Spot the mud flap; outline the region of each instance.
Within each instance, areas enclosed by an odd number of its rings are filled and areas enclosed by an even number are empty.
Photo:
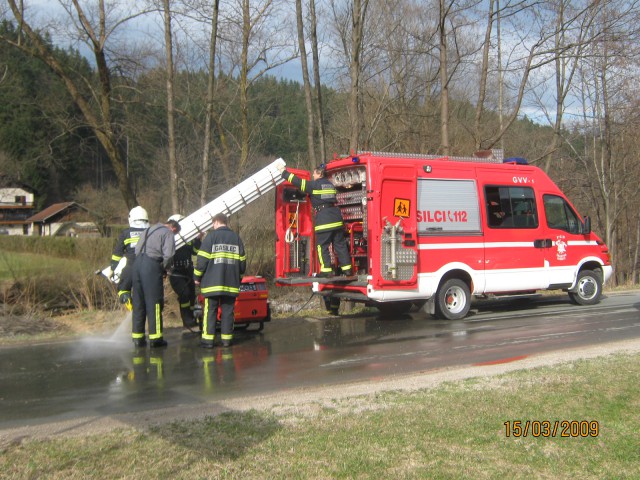
[[[436,297],[432,295],[432,297],[428,299],[422,307],[422,310],[426,313],[430,315],[435,315],[435,301]]]

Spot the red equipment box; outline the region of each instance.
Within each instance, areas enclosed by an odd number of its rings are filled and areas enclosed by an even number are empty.
[[[268,297],[268,292],[265,278],[257,276],[244,276],[241,282],[240,292],[236,300],[235,309],[235,328],[246,328],[252,323],[259,323],[258,332],[264,328],[264,323],[271,321],[271,312]],[[201,323],[202,320],[202,310],[204,303],[204,296],[198,295],[197,302],[198,302],[196,315]],[[220,309],[217,318],[220,319]]]

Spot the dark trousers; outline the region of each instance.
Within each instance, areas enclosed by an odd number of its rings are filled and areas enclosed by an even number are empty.
[[[218,316],[218,307],[220,307],[221,337],[222,340],[232,340],[233,336],[234,320],[234,313],[236,296],[221,295],[219,296],[208,297],[205,299],[204,322],[202,336],[203,342],[213,342],[215,338],[216,321]]]
[[[135,260],[133,269],[132,300],[133,307],[132,318],[132,335],[133,339],[144,338],[145,332],[145,320],[148,320],[149,340],[155,340],[162,339],[163,333],[163,323],[162,312],[164,301],[164,294],[163,279],[164,269],[161,261],[149,257],[142,253]]]
[[[195,304],[196,294],[195,284],[193,278],[193,270],[189,271],[181,270],[174,270],[169,276],[169,281],[173,290],[177,295],[179,304],[181,317],[184,327],[190,328],[195,326],[196,322],[193,315],[193,309]]]
[[[351,259],[345,237],[343,228],[332,230],[315,232],[319,259],[322,273],[328,273],[333,271],[329,247],[331,244],[338,259],[339,267],[343,270],[351,268]]]
[[[135,261],[135,256],[131,257],[127,256],[127,261],[125,266],[120,274],[120,280],[117,286],[118,291],[117,293],[119,298],[124,294],[131,295],[132,284],[133,270],[133,265]]]

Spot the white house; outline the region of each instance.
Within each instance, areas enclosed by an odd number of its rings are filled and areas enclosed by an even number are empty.
[[[22,188],[16,187],[7,187],[5,188],[0,188],[0,234],[17,235],[27,235],[31,224],[26,220],[34,214],[34,194]]]

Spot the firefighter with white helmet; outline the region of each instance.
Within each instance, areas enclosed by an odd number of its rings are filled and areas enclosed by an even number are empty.
[[[130,210],[128,218],[129,222],[129,227],[123,230],[120,234],[112,253],[111,262],[111,270],[119,278],[117,287],[119,302],[131,309],[132,268],[135,258],[135,247],[142,233],[149,225],[149,219],[147,211],[142,206],[136,206]]]
[[[177,249],[173,258],[173,262],[168,274],[170,285],[178,297],[181,319],[185,328],[190,329],[196,326],[197,322],[194,316],[194,308],[196,300],[196,291],[193,276],[194,265],[193,262],[193,256],[197,255],[201,244],[202,234]],[[169,217],[168,221],[172,221],[181,222],[185,217],[180,214],[175,214]]]

